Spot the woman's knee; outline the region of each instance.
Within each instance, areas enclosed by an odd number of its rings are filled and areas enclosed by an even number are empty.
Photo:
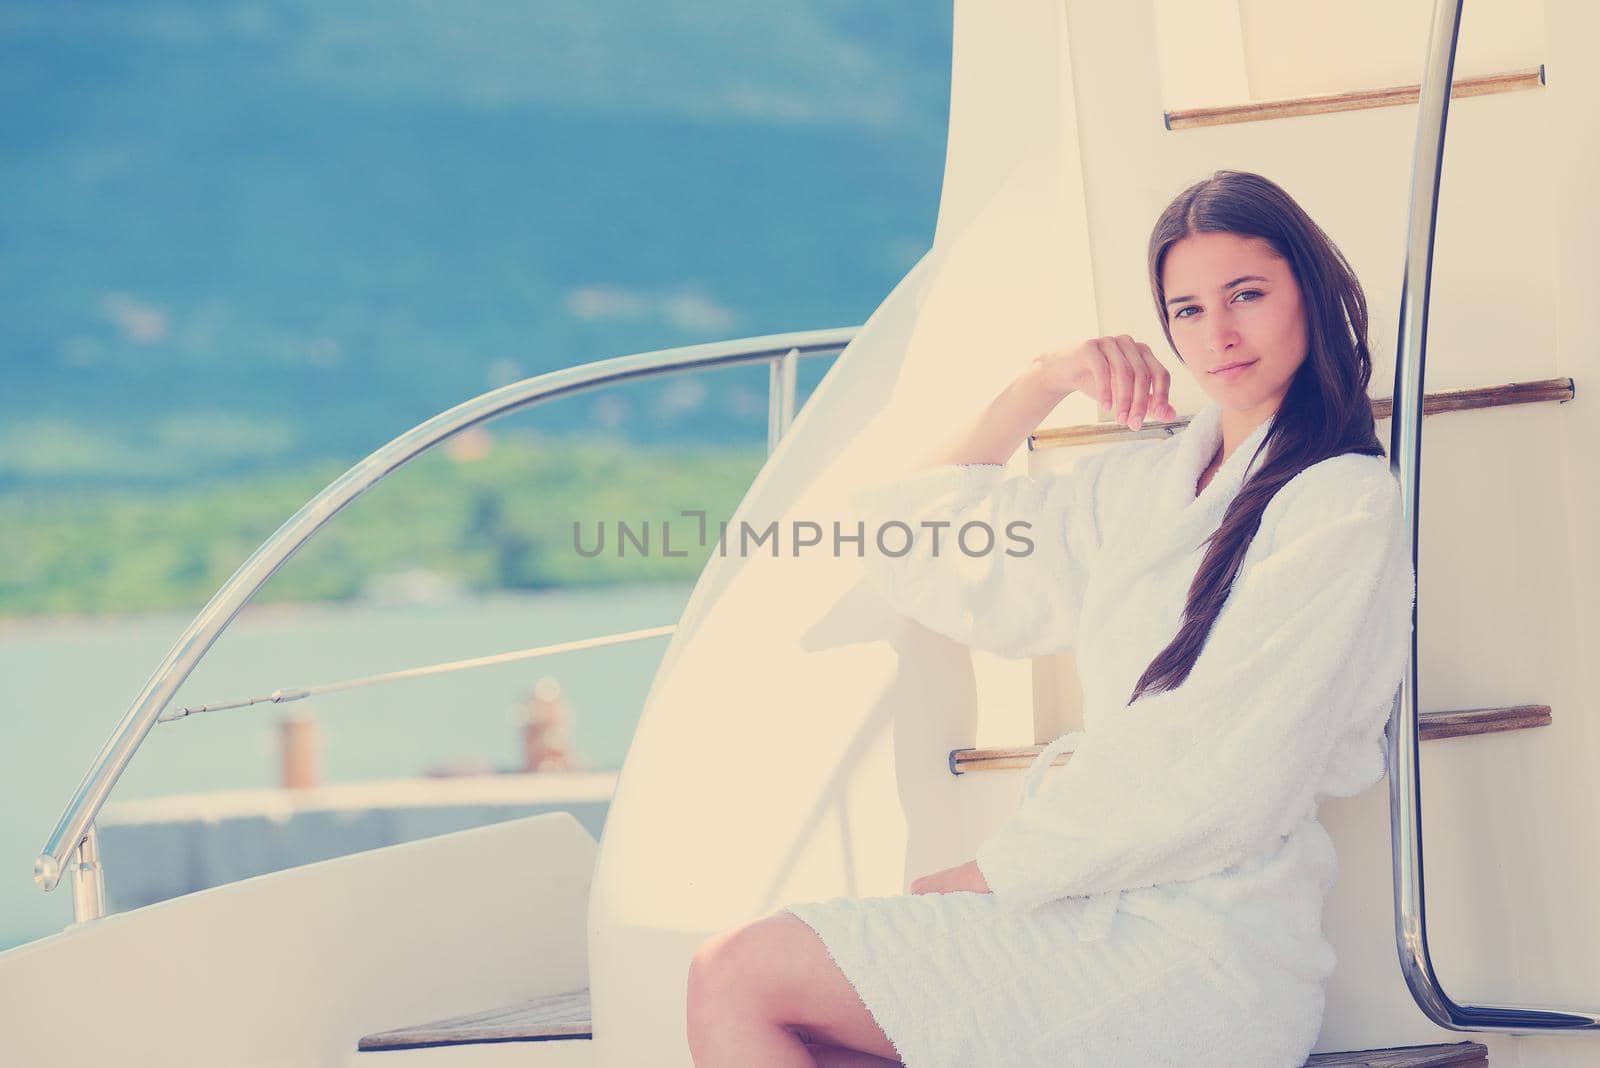
[[[697,948],[690,965],[690,998],[704,1009],[763,1014],[775,1018],[784,1016],[791,1003],[815,977],[805,973],[803,949],[810,948],[794,940],[810,932],[797,918],[779,911],[711,936]]]
[[[887,1058],[895,1050],[809,925],[785,910],[720,933],[704,941],[694,953],[689,972],[689,1024],[692,1034],[707,1034],[731,1022],[786,1028],[805,1044],[838,1046],[837,1058],[853,1051],[873,1051]],[[873,1062],[862,1057],[824,1061],[818,1062],[857,1065]],[[898,1064],[892,1057],[880,1063]]]
[[[688,980],[688,998],[691,1017],[744,1009],[759,987],[758,972],[761,962],[751,935],[752,925],[748,924],[715,934],[701,943],[691,959]]]
[[[713,1040],[714,1035],[729,1028],[782,1027],[771,971],[773,963],[767,930],[757,921],[713,935],[698,946],[690,962],[687,987],[687,1026],[691,1047]]]

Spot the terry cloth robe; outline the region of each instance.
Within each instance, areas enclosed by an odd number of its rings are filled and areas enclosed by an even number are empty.
[[[1415,583],[1399,488],[1385,458],[1347,453],[1312,465],[1280,488],[1267,507],[1230,593],[1189,676],[1179,687],[1126,704],[1139,675],[1174,635],[1207,538],[1251,471],[1271,420],[1256,427],[1197,496],[1195,483],[1221,446],[1220,407],[1210,403],[1175,437],[1118,444],[1057,473],[1006,476],[999,465],[943,465],[874,485],[851,498],[867,523],[868,580],[901,615],[966,645],[1020,658],[1076,647],[1084,698],[1084,725],[1049,744],[1028,769],[1018,806],[975,853],[990,891],[834,898],[786,907],[815,930],[907,1066],[1299,1067],[1317,1042],[1335,952],[1322,933],[1322,910],[1338,869],[1333,844],[1315,814],[1321,796],[1353,796],[1377,784],[1385,773],[1386,729],[1408,661]],[[917,531],[912,551],[898,557],[876,554],[876,526],[895,519]],[[953,534],[973,520],[995,529],[997,551],[973,558],[954,548]],[[923,523],[947,522],[935,554]],[[1031,552],[1006,529],[1024,519]],[[1074,753],[1065,767],[1042,774],[1060,751]]]

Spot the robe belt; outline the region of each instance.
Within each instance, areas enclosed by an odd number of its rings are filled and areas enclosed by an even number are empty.
[[[1064,751],[1074,751],[1079,741],[1087,735],[1084,730],[1072,730],[1060,736],[1046,746],[1036,757],[1029,769],[1023,783],[1022,792],[1023,800],[1027,800],[1035,793],[1042,781],[1043,774],[1050,766],[1057,755]]]
[[[1079,942],[1093,942],[1105,938],[1121,905],[1122,891],[1117,890],[1078,899],[1084,903],[1077,927]],[[1022,790],[1023,802],[1032,797],[1042,782],[1042,775],[1062,751],[1073,751],[1086,732],[1082,730],[1073,730],[1059,737],[1047,745],[1035,759],[1025,778]]]

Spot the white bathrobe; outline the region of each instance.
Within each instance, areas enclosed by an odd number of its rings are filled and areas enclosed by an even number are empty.
[[[1084,727],[1054,741],[1032,764],[1017,809],[976,849],[976,861],[992,891],[829,899],[787,907],[816,931],[909,1068],[937,1065],[1288,1068],[1302,1064],[1317,1040],[1334,953],[1321,929],[1322,910],[1338,866],[1332,842],[1315,816],[1320,797],[1357,795],[1379,782],[1385,771],[1385,731],[1407,663],[1415,584],[1399,489],[1385,458],[1347,453],[1308,467],[1274,495],[1199,658],[1181,686],[1126,703],[1140,674],[1177,631],[1188,587],[1229,502],[1265,457],[1254,454],[1272,422],[1257,426],[1197,497],[1194,485],[1221,445],[1220,409],[1213,401],[1173,438],[1129,442],[1086,457],[1064,472],[1007,477],[999,465],[946,465],[876,485],[852,497],[867,522],[868,579],[905,617],[970,646],[1020,658],[1075,648],[1084,694]],[[895,519],[918,531],[912,552],[893,558],[876,553],[875,528]],[[955,547],[955,532],[976,519],[996,531],[996,551],[972,558]],[[944,522],[936,555],[923,522]],[[1074,753],[1064,768],[1041,774],[1062,750]],[[1006,533],[1020,519],[1033,549]]]

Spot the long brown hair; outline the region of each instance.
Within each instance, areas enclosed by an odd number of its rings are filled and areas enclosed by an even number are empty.
[[[1175,689],[1188,677],[1226,600],[1267,505],[1277,491],[1304,469],[1324,459],[1349,452],[1382,456],[1367,388],[1371,371],[1366,298],[1353,269],[1329,237],[1280,186],[1255,173],[1222,170],[1182,191],[1164,210],[1154,225],[1148,248],[1149,280],[1164,334],[1176,355],[1161,278],[1165,257],[1175,242],[1196,233],[1225,233],[1264,239],[1291,267],[1300,291],[1307,327],[1308,349],[1260,446],[1266,458],[1232,499],[1217,530],[1207,540],[1209,545],[1188,592],[1182,622],[1175,637],[1150,663],[1134,688],[1129,705],[1146,692]]]

